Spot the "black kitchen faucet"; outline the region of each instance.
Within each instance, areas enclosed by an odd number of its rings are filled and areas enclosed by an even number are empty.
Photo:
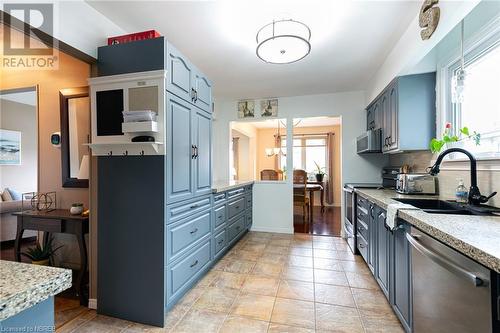
[[[475,157],[468,151],[464,149],[460,148],[450,148],[441,153],[438,157],[434,165],[430,168],[429,173],[432,175],[437,175],[440,171],[440,165],[444,157],[449,154],[455,152],[459,152],[465,154],[469,158],[470,162],[470,173],[471,185],[469,191],[468,199],[468,203],[472,205],[480,205],[481,203],[485,203],[492,197],[498,193],[494,192],[487,196],[481,195],[480,191],[477,185],[477,163]]]

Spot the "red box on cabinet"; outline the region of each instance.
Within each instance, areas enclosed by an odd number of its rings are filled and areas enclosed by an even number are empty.
[[[131,42],[148,39],[156,38],[161,36],[160,33],[155,30],[151,30],[147,31],[135,33],[125,35],[110,37],[108,39],[108,45],[121,44]]]

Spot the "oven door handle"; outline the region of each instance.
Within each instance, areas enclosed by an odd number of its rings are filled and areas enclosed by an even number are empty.
[[[459,266],[445,258],[430,250],[421,244],[418,240],[418,235],[411,235],[408,233],[406,233],[406,237],[411,246],[417,250],[418,252],[427,257],[431,260],[454,274],[459,275],[472,282],[474,286],[479,287],[485,285],[484,281],[479,277],[473,273]]]

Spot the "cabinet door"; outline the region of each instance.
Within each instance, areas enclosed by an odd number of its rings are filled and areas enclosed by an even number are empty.
[[[398,148],[398,139],[399,135],[398,130],[398,97],[397,84],[395,83],[390,86],[388,93],[388,105],[390,116],[390,123],[387,124],[390,128],[390,134],[388,138],[388,150],[393,150]]]
[[[374,128],[374,124],[375,120],[374,115],[374,110],[375,104],[374,104],[368,108],[367,111],[367,130],[375,129]]]
[[[391,301],[394,311],[407,331],[410,331],[411,325],[411,294],[412,296],[411,283],[410,247],[406,238],[406,233],[409,232],[409,224],[403,223],[398,228],[393,231],[393,239],[392,250],[390,255],[391,267],[391,291],[392,289]]]
[[[391,114],[388,101],[388,95],[389,94],[385,93],[381,96],[380,109],[380,110],[383,116],[382,137],[382,150],[385,151],[389,150],[388,138],[391,136]]]
[[[193,91],[194,87],[192,82],[193,78],[193,65],[174,47],[170,44],[167,45],[167,73],[168,77],[167,82],[167,90],[187,101],[193,102]]]
[[[192,143],[195,147],[195,155],[193,159],[193,191],[194,195],[210,194],[212,190],[211,186],[211,129],[212,123],[210,114],[195,107],[194,107],[192,115]]]
[[[192,114],[194,107],[189,103],[171,94],[167,94],[167,137],[168,137],[166,150],[167,166],[167,203],[171,203],[188,199],[193,197],[192,171],[194,151],[192,147]]]
[[[374,205],[370,203],[369,212],[369,225],[368,230],[369,234],[368,247],[369,247],[368,254],[368,265],[371,271],[375,274],[377,262],[376,260],[377,258],[377,230],[376,219],[378,208]]]
[[[376,217],[377,233],[377,262],[376,279],[387,298],[389,298],[389,253],[390,243],[389,241],[391,232],[385,223],[386,221],[386,213],[383,209],[378,209]]]
[[[211,113],[212,111],[212,83],[201,73],[195,70],[193,80],[194,84],[195,94],[194,102],[196,106],[200,107],[201,109]]]

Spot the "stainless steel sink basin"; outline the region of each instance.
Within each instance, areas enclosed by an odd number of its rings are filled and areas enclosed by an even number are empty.
[[[407,198],[393,198],[393,200],[403,203],[408,204],[421,209],[426,212],[434,214],[443,214],[466,215],[492,215],[492,212],[500,211],[498,208],[490,206],[485,205],[473,206],[466,204],[460,204],[453,201],[449,201],[433,199]]]

